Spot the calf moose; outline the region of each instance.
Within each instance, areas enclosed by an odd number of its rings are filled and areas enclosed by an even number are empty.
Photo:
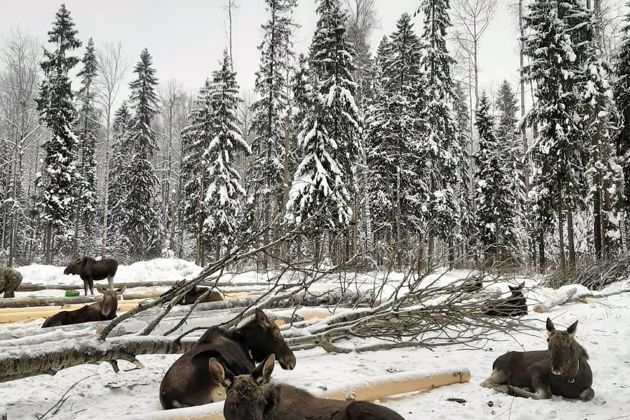
[[[224,406],[224,416],[226,420],[375,420],[405,420],[399,414],[385,407],[370,403],[355,401],[340,401],[316,397],[301,389],[285,384],[269,384],[274,365],[274,356],[270,355],[250,374],[240,375],[233,377],[228,386],[226,400]]]
[[[548,349],[543,351],[509,352],[497,358],[493,364],[493,371],[490,377],[480,384],[481,386],[514,396],[537,399],[550,399],[552,395],[557,395],[567,398],[580,399],[586,401],[593,399],[594,393],[592,387],[592,372],[588,362],[588,355],[583,347],[574,340],[578,321],[574,322],[566,331],[556,331],[551,319],[547,318],[546,325],[548,332]],[[525,389],[533,389],[534,393]]]
[[[4,298],[11,298],[16,297],[14,293],[17,289],[21,283],[23,278],[22,274],[18,271],[12,268],[8,267],[0,267],[0,293],[4,293]]]
[[[165,409],[200,405],[225,399],[225,387],[234,375],[250,374],[254,369],[256,362],[261,362],[270,354],[275,355],[283,369],[293,370],[296,363],[295,356],[284,340],[276,324],[268,319],[262,310],[256,309],[254,316],[240,327],[228,331],[218,327],[209,328],[198,341],[193,348],[180,357],[167,371],[160,385],[160,402]]]
[[[94,280],[101,280],[107,278],[109,284],[109,288],[113,290],[113,279],[117,271],[118,263],[115,259],[108,259],[96,260],[85,256],[84,258],[76,260],[68,265],[64,271],[64,275],[72,274],[80,276],[84,283],[84,289],[86,297],[87,295],[88,286],[93,296],[93,284]]]
[[[488,304],[489,308],[484,313],[489,316],[500,316],[507,317],[527,315],[527,308],[526,299],[523,293],[524,283],[522,283],[515,287],[509,286],[512,295],[506,299],[490,303]]]
[[[103,288],[97,284],[97,290],[103,294],[103,299],[98,302],[84,306],[79,309],[71,311],[61,311],[46,320],[42,326],[42,328],[99,321],[111,320],[117,317],[116,313],[118,306],[118,295],[122,295],[126,288],[116,290]]]

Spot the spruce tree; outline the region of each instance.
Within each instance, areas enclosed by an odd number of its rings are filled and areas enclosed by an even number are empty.
[[[206,190],[209,184],[207,172],[204,168],[203,156],[209,146],[214,134],[212,98],[214,87],[211,80],[207,79],[204,85],[200,90],[198,96],[188,117],[188,124],[182,131],[182,147],[184,155],[182,166],[182,176],[184,180],[184,222],[187,230],[195,235],[195,262],[201,265],[203,247],[205,243],[203,236],[203,225],[206,215],[204,203]]]
[[[129,242],[123,227],[126,219],[126,199],[128,195],[128,186],[126,182],[128,172],[131,158],[131,148],[129,142],[129,129],[131,118],[131,113],[125,101],[114,114],[114,120],[112,128],[113,136],[112,151],[108,178],[109,182],[109,202],[108,239],[107,243],[114,244],[119,248],[115,252],[120,255],[126,254],[126,246]]]
[[[447,51],[446,40],[447,30],[451,26],[449,14],[449,0],[422,0],[421,6],[424,16],[422,38],[423,54],[421,60],[423,96],[420,102],[420,111],[421,136],[417,146],[422,159],[418,161],[418,172],[424,175],[427,191],[423,200],[427,221],[425,228],[428,234],[430,253],[433,245],[432,238],[436,236],[444,240],[453,238],[454,227],[458,225],[459,204],[455,193],[457,181],[457,168],[461,159],[462,151],[458,141],[457,130],[452,113],[452,104],[454,99],[453,84],[451,71],[454,60]]]
[[[586,195],[585,164],[585,146],[580,121],[573,118],[578,114],[580,101],[579,94],[581,72],[579,50],[581,43],[576,48],[568,19],[573,17],[569,2],[561,1],[535,0],[530,6],[530,12],[525,18],[528,33],[525,40],[524,52],[530,59],[530,64],[524,68],[524,77],[535,85],[535,104],[528,117],[529,124],[538,126],[538,136],[531,151],[534,168],[532,176],[533,183],[530,195],[532,201],[537,235],[542,249],[544,233],[551,230],[554,214],[558,215],[558,236],[560,248],[560,268],[565,269],[564,221],[566,212],[577,209]],[[539,254],[544,258],[544,248]]]
[[[44,60],[41,65],[45,77],[40,86],[37,107],[42,121],[48,128],[51,136],[42,144],[45,151],[43,173],[37,180],[43,191],[38,206],[46,226],[44,245],[46,263],[52,263],[53,235],[66,233],[76,198],[76,186],[81,180],[77,167],[75,155],[77,140],[73,130],[76,112],[73,102],[73,95],[71,81],[68,74],[80,60],[76,57],[69,54],[75,49],[81,46],[81,42],[76,38],[77,33],[68,9],[62,4],[58,12],[52,29],[49,33],[49,43],[55,47],[52,51],[44,49]]]
[[[292,30],[295,25],[292,19],[292,13],[297,4],[297,0],[265,0],[269,19],[262,27],[264,34],[263,40],[259,47],[261,58],[259,69],[256,75],[255,91],[259,99],[252,105],[253,117],[251,129],[255,135],[252,145],[254,157],[249,171],[252,191],[250,195],[256,205],[265,225],[271,221],[271,215],[283,210],[282,206],[287,188],[285,184],[285,159],[287,154],[286,141],[289,129],[287,121],[289,110],[288,86],[290,82],[290,62],[293,58]],[[265,241],[270,240],[266,236]]]
[[[477,227],[480,242],[486,258],[486,265],[490,266],[495,262],[505,258],[508,247],[514,243],[515,233],[514,217],[515,197],[512,176],[504,162],[506,157],[494,132],[494,120],[490,113],[490,106],[487,96],[483,92],[479,105],[479,109],[476,116],[476,124],[479,135],[479,150],[476,157],[475,196]]]
[[[245,191],[241,184],[241,178],[234,166],[234,154],[239,151],[250,154],[251,150],[243,138],[238,124],[237,109],[239,98],[235,72],[231,70],[232,67],[229,54],[226,48],[221,64],[221,68],[213,73],[211,97],[212,111],[212,139],[203,154],[203,159],[209,183],[206,189],[204,203],[206,214],[203,228],[204,236],[212,239],[217,258],[232,244],[238,233],[242,205],[241,201],[245,195]]]
[[[377,225],[387,228],[388,235],[392,238],[400,261],[401,242],[412,233],[419,232],[422,227],[422,213],[418,205],[427,191],[418,170],[417,162],[420,158],[416,144],[418,136],[418,114],[421,86],[420,58],[421,54],[420,41],[413,29],[409,14],[403,14],[397,24],[397,30],[389,36],[389,41],[382,43],[377,54],[377,62],[383,66],[380,72],[379,91],[370,112],[370,124],[376,123],[375,127],[385,127],[379,134],[369,136],[368,157],[368,165],[378,182],[371,181],[371,203]]]
[[[619,160],[619,164],[622,169],[625,181],[622,193],[620,207],[626,221],[630,216],[630,174],[630,12],[625,18],[623,29],[622,28],[623,36],[615,60],[615,74],[614,97],[620,117],[620,128],[615,137],[615,142],[616,154]]]
[[[359,152],[358,135],[360,120],[354,97],[356,86],[351,75],[354,69],[352,52],[345,36],[345,15],[342,11],[338,0],[320,0],[317,7],[318,20],[310,51],[309,63],[311,71],[312,91],[308,99],[309,107],[299,135],[299,144],[302,156],[296,171],[287,206],[289,218],[299,225],[311,217],[318,228],[329,229],[347,228],[352,218],[352,196],[355,190],[354,167]]]
[[[78,93],[80,108],[75,128],[78,138],[79,171],[82,177],[82,182],[79,186],[79,190],[75,218],[75,240],[83,244],[83,253],[76,246],[77,255],[84,255],[91,247],[95,234],[97,207],[98,203],[96,189],[96,139],[98,135],[99,126],[98,122],[99,116],[95,104],[96,89],[95,84],[95,79],[97,75],[97,64],[93,40],[90,38],[82,61],[83,67],[77,76],[81,78],[81,88]]]
[[[137,76],[130,84],[131,93],[130,106],[132,113],[128,135],[128,139],[131,155],[124,181],[128,188],[127,195],[125,199],[126,215],[122,228],[129,240],[128,246],[131,256],[135,258],[158,255],[161,248],[161,228],[155,202],[156,190],[158,183],[153,166],[151,162],[158,148],[154,131],[151,126],[157,112],[157,98],[156,91],[157,81],[152,64],[152,59],[147,49],[144,49],[133,71]]]

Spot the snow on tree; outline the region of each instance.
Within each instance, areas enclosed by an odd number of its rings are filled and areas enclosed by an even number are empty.
[[[83,180],[78,186],[78,193],[75,218],[75,241],[78,241],[74,251],[79,255],[90,253],[85,251],[90,250],[95,234],[97,208],[98,202],[96,188],[96,161],[95,157],[96,147],[96,140],[99,129],[99,116],[95,104],[95,97],[96,93],[95,80],[97,73],[97,64],[93,41],[90,37],[82,62],[84,68],[77,74],[81,79],[81,88],[77,95],[80,105],[78,116],[75,126],[78,140],[78,151],[79,171]],[[83,252],[79,252],[78,242],[82,244]]]
[[[458,225],[459,204],[455,193],[457,181],[457,167],[461,160],[462,150],[458,142],[457,127],[453,119],[452,106],[454,96],[451,72],[454,61],[447,50],[446,41],[447,30],[451,25],[448,12],[449,8],[449,0],[422,0],[420,7],[424,14],[422,40],[423,52],[421,62],[423,95],[420,104],[420,136],[417,147],[422,158],[418,163],[419,167],[418,171],[422,174],[427,185],[427,193],[424,198],[423,209],[427,220],[425,228],[430,238],[437,236],[444,240],[452,237],[454,227]]]
[[[358,134],[360,129],[359,112],[354,100],[356,85],[351,77],[354,69],[351,47],[345,37],[345,16],[340,7],[338,0],[321,0],[317,6],[318,20],[310,51],[309,59],[312,88],[308,100],[308,111],[298,138],[302,156],[295,174],[287,206],[289,219],[299,224],[314,216],[316,225],[324,229],[339,229],[348,226],[352,218],[352,195],[355,189],[354,167],[359,151]]]
[[[131,158],[131,148],[129,142],[129,129],[131,118],[131,114],[126,102],[123,102],[114,115],[114,120],[112,128],[113,134],[112,152],[111,156],[108,179],[109,185],[109,194],[108,196],[110,212],[108,214],[108,243],[113,244],[118,247],[118,253],[123,255],[125,247],[129,240],[123,238],[125,234],[123,227],[126,216],[126,198],[128,195],[128,186],[126,183],[126,176]]]
[[[76,112],[73,102],[73,95],[71,83],[68,73],[80,60],[75,56],[69,55],[73,50],[81,46],[81,42],[76,38],[77,32],[68,9],[62,4],[57,13],[53,28],[49,33],[49,43],[54,46],[54,50],[44,49],[44,60],[41,65],[45,77],[40,86],[37,104],[42,122],[49,128],[51,137],[42,145],[45,151],[42,174],[37,181],[42,188],[42,195],[38,204],[42,217],[46,224],[44,250],[46,262],[52,262],[53,235],[58,234],[66,234],[76,199],[76,186],[81,180],[75,156],[77,140],[73,130]]]
[[[420,41],[414,31],[410,16],[405,12],[398,21],[396,31],[390,35],[389,40],[383,40],[378,48],[376,63],[380,67],[377,71],[379,80],[372,103],[366,117],[372,132],[367,138],[367,164],[370,169],[370,201],[376,227],[392,238],[398,254],[403,240],[410,235],[422,231],[422,218],[421,203],[426,191],[417,163],[420,159],[416,145],[418,135],[418,114],[422,77],[420,69],[420,60],[421,52]]]
[[[214,87],[211,80],[207,79],[204,85],[200,90],[188,118],[188,124],[182,131],[182,137],[184,158],[182,164],[182,176],[184,180],[184,222],[187,230],[193,233],[196,239],[195,254],[196,263],[201,265],[203,241],[203,223],[206,217],[204,202],[206,189],[209,183],[204,166],[204,152],[208,149],[214,133],[213,122],[212,91]]]
[[[479,150],[476,156],[475,197],[477,229],[482,249],[486,257],[486,264],[490,266],[507,258],[510,246],[514,244],[515,236],[515,218],[514,218],[516,199],[513,176],[509,163],[510,155],[505,155],[505,148],[495,134],[494,118],[490,115],[490,104],[487,97],[483,92],[479,103],[479,107],[476,117],[476,124],[479,135]]]
[[[269,19],[263,26],[263,40],[259,47],[261,58],[259,69],[256,74],[255,91],[258,97],[257,101],[252,105],[253,115],[251,130],[255,135],[251,146],[254,156],[249,172],[251,192],[250,197],[256,205],[259,214],[263,214],[263,223],[268,224],[272,214],[281,211],[285,195],[285,191],[288,187],[285,183],[285,158],[287,153],[286,142],[289,127],[287,120],[289,109],[288,87],[291,67],[290,62],[293,58],[292,31],[295,25],[292,19],[292,13],[297,4],[297,0],[266,0]]]
[[[203,226],[203,235],[212,240],[217,257],[221,255],[223,250],[228,249],[236,237],[240,221],[242,205],[242,200],[245,195],[245,191],[241,184],[241,177],[234,167],[234,156],[237,151],[241,151],[247,154],[251,154],[251,150],[243,138],[238,124],[237,111],[239,99],[235,72],[231,70],[232,66],[228,52],[225,49],[220,69],[213,73],[211,94],[212,118],[212,138],[203,153],[204,169],[207,173],[208,185],[205,191],[204,204],[206,215]]]
[[[616,153],[623,171],[623,175],[625,180],[621,198],[620,206],[626,221],[630,215],[630,110],[630,13],[626,16],[623,31],[623,38],[616,57],[614,70],[616,79],[614,87],[614,97],[621,119],[621,126],[615,137]]]
[[[528,124],[538,126],[538,134],[531,151],[534,167],[530,197],[532,201],[537,236],[540,238],[551,229],[554,213],[558,216],[558,234],[560,249],[560,268],[565,269],[564,214],[580,207],[586,194],[585,159],[586,150],[578,115],[580,101],[578,89],[580,85],[580,61],[578,56],[580,45],[576,48],[568,19],[573,17],[573,5],[565,1],[535,0],[530,6],[530,12],[525,18],[527,29],[524,52],[530,59],[530,64],[524,68],[524,77],[535,85],[535,103],[528,116]]]
[[[159,254],[161,247],[162,234],[157,211],[156,195],[156,189],[158,182],[152,162],[155,153],[158,149],[155,133],[151,125],[157,113],[157,103],[155,70],[152,66],[152,59],[147,49],[144,49],[133,71],[137,76],[130,84],[131,93],[130,104],[132,115],[128,132],[128,139],[130,151],[130,159],[127,169],[124,173],[124,182],[127,186],[127,193],[124,201],[126,209],[122,229],[128,241],[127,245],[131,256],[136,258]]]

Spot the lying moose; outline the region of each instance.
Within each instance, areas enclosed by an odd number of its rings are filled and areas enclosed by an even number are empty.
[[[272,353],[250,374],[236,376],[229,382],[224,409],[224,416],[226,420],[242,420],[246,419],[257,420],[382,420],[405,420],[401,415],[385,407],[370,403],[355,401],[340,401],[316,397],[301,389],[285,384],[269,384],[275,361]],[[213,368],[220,372],[222,365],[211,359],[210,364],[215,364]]]
[[[495,301],[488,304],[488,309],[483,312],[489,316],[495,316],[510,317],[527,315],[527,306],[526,299],[523,293],[525,283],[522,283],[515,287],[509,286],[511,294],[507,299]]]
[[[225,399],[226,393],[225,388],[234,375],[248,374],[254,371],[256,362],[261,362],[271,354],[276,356],[282,368],[292,370],[296,363],[295,356],[284,340],[277,325],[269,319],[262,310],[256,309],[254,316],[240,327],[230,330],[215,327],[208,329],[191,350],[182,355],[167,371],[160,386],[160,402],[165,409],[177,408],[200,405]]]
[[[195,303],[201,296],[208,292],[209,288],[200,286],[194,286],[190,291],[186,293],[179,303],[181,305],[191,305]],[[220,292],[215,290],[211,290],[199,303],[222,301],[224,300]],[[172,293],[184,282],[176,282],[172,287],[161,295],[161,297],[169,294],[173,294],[173,298],[175,295]]]
[[[68,265],[64,271],[64,275],[72,274],[80,276],[84,283],[84,289],[86,297],[87,295],[88,286],[93,296],[93,284],[94,280],[101,280],[107,278],[109,284],[109,288],[113,290],[113,279],[116,273],[118,266],[118,262],[113,259],[108,259],[96,260],[85,256],[84,258],[76,260]]]
[[[493,371],[490,377],[480,385],[513,396],[537,399],[550,399],[552,395],[557,395],[567,398],[580,399],[586,401],[593,399],[594,393],[592,386],[592,372],[588,362],[588,355],[583,347],[574,340],[578,321],[574,322],[566,331],[557,331],[551,319],[547,318],[546,325],[548,333],[548,349],[543,351],[509,352],[497,358],[493,364]]]
[[[42,326],[42,328],[99,321],[111,320],[117,317],[116,313],[118,306],[118,295],[122,295],[126,288],[116,290],[103,288],[97,284],[97,290],[103,294],[103,299],[98,302],[84,306],[79,309],[71,311],[61,311],[46,320]]]

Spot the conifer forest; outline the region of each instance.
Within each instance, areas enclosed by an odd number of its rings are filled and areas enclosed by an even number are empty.
[[[67,0],[7,0],[0,3],[0,294],[0,420],[99,418],[158,419],[430,419],[627,418],[627,381],[630,292],[630,0],[127,0],[123,1]],[[402,398],[392,399],[391,384],[403,384]],[[317,406],[318,418],[298,411]],[[244,393],[247,384],[259,393]]]

